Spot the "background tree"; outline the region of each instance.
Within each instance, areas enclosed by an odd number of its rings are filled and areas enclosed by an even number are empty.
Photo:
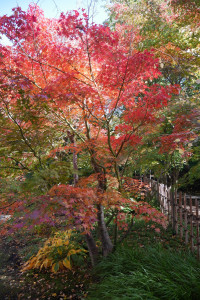
[[[160,62],[160,70],[163,76],[159,78],[159,84],[179,84],[181,88],[179,95],[172,100],[167,110],[162,114],[163,120],[163,125],[158,128],[159,132],[158,135],[163,135],[162,143],[168,145],[168,149],[165,154],[169,153],[169,147],[175,148],[182,152],[183,159],[183,165],[186,165],[188,160],[185,156],[186,152],[192,153],[192,135],[195,144],[198,139],[199,125],[198,127],[199,109],[199,103],[198,99],[199,89],[199,33],[199,8],[198,1],[141,1],[133,1],[112,1],[110,8],[110,20],[109,24],[114,27],[121,26],[128,26],[138,30],[139,42],[135,46],[142,51],[153,47]],[[153,155],[152,159],[155,163],[155,145],[159,154],[160,148],[159,143],[154,143],[152,151]],[[171,160],[171,153],[168,160],[166,156],[166,162]],[[188,140],[186,137],[186,126],[187,128]],[[143,164],[143,169],[147,167]],[[171,173],[175,173],[172,168]],[[150,149],[147,143],[146,147]],[[149,150],[148,157],[151,151]]]

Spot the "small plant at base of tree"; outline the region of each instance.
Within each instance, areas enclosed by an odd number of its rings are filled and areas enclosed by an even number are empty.
[[[73,233],[72,230],[69,230],[65,232],[58,232],[52,237],[47,240],[42,248],[38,252],[35,256],[31,257],[25,264],[22,270],[23,272],[29,270],[34,269],[38,269],[42,270],[43,269],[49,270],[54,273],[62,270],[66,270],[66,269],[70,270],[76,265],[83,263],[86,255],[87,251],[81,247],[77,242],[71,239]]]

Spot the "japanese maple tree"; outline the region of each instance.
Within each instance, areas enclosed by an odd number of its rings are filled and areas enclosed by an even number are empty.
[[[51,19],[45,18],[43,13],[37,5],[30,5],[27,12],[22,11],[20,7],[14,8],[12,16],[1,16],[0,21],[0,32],[10,39],[12,46],[1,46],[0,66],[1,80],[0,90],[1,102],[1,123],[6,125],[1,132],[2,137],[6,131],[9,139],[4,137],[3,144],[6,149],[2,154],[4,164],[13,167],[12,161],[17,160],[17,166],[24,175],[34,165],[44,170],[48,157],[56,157],[60,151],[66,153],[71,150],[74,154],[74,172],[77,173],[77,154],[86,152],[90,159],[94,176],[78,182],[78,175],[73,182],[75,186],[65,185],[53,186],[45,200],[56,201],[67,210],[69,220],[77,220],[76,224],[85,233],[90,253],[94,260],[97,253],[97,248],[90,232],[94,222],[98,221],[98,230],[102,244],[103,255],[106,256],[114,248],[108,232],[104,216],[104,208],[119,212],[116,219],[120,224],[124,217],[120,210],[122,206],[130,208],[141,214],[149,214],[153,220],[163,223],[163,219],[161,215],[146,204],[136,203],[126,197],[127,181],[123,176],[130,154],[143,142],[143,137],[150,132],[153,124],[157,124],[161,121],[158,113],[162,108],[167,106],[172,94],[178,92],[177,86],[163,85],[153,82],[162,74],[159,70],[159,61],[154,56],[154,51],[145,51],[141,52],[133,46],[138,37],[135,31],[123,31],[123,27],[113,31],[105,25],[90,24],[87,14],[75,11],[60,15],[59,19]],[[134,185],[127,185],[134,190]],[[63,140],[69,140],[64,145]],[[10,159],[5,158],[9,153]],[[12,140],[13,134],[17,138]]]

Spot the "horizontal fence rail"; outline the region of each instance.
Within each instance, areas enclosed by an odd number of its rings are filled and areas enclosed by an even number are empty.
[[[169,223],[171,223],[175,234],[180,236],[180,237],[186,244],[190,244],[190,247],[192,251],[197,253],[197,258],[200,259],[200,240],[199,236],[200,226],[200,197],[188,195],[184,193],[180,192],[174,191],[166,185],[145,177],[143,181],[149,184],[151,188],[157,195],[160,204],[160,208],[163,213],[167,215]]]

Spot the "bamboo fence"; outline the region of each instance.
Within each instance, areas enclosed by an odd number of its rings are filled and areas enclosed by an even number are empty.
[[[148,182],[152,190],[156,192],[159,200],[161,210],[168,218],[169,223],[171,223],[173,228],[174,234],[179,235],[180,237],[185,243],[190,245],[191,251],[196,252],[198,260],[200,259],[200,239],[199,235],[200,227],[200,197],[187,195],[180,192],[174,191],[169,187],[163,184],[151,179],[145,178],[145,182]]]

